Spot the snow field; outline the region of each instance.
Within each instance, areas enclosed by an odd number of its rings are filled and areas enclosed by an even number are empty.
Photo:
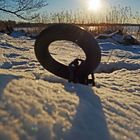
[[[35,58],[33,46],[35,41],[25,37],[15,38],[4,34],[0,34],[0,140],[70,140],[75,139],[86,140],[139,140],[140,134],[140,46],[124,46],[114,43],[106,41],[99,42],[102,52],[102,62],[96,71],[97,73],[95,74],[97,86],[93,87],[69,83],[64,79],[59,78],[43,69]],[[72,43],[63,41],[52,44],[53,48],[51,52],[54,58],[68,65],[75,57],[83,58],[85,57],[82,51]],[[111,55],[109,60],[110,53]]]

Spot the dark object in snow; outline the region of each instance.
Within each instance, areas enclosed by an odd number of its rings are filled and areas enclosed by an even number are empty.
[[[69,65],[69,74],[70,72],[68,81],[70,82],[79,83],[79,79],[77,77],[78,72],[77,74],[80,65],[85,61],[81,59],[76,59],[72,61]],[[87,85],[90,84],[92,84],[92,86],[95,86],[94,75],[93,71],[91,74],[91,78],[93,79],[89,79],[87,74],[87,78],[86,76],[84,80],[83,78],[83,83]]]
[[[135,38],[130,35],[125,35],[123,39],[124,40],[124,44],[127,45],[139,45],[140,43],[140,42],[135,39]]]
[[[94,38],[90,33],[79,27],[71,24],[54,24],[49,26],[44,30],[43,30],[37,38],[36,42],[35,43],[35,53],[38,60],[44,68],[56,75],[65,79],[70,80],[70,74],[71,76],[70,67],[60,63],[55,60],[50,54],[48,49],[50,44],[55,41],[60,40],[66,40],[74,42],[82,48],[86,56],[86,59],[82,62],[79,64],[77,64],[78,68],[76,70],[76,76],[77,82],[82,84],[86,84],[88,83],[84,81],[86,80],[89,74],[93,74],[94,71],[99,64],[101,59],[101,51],[96,40]],[[72,80],[72,82],[75,82],[75,80]]]

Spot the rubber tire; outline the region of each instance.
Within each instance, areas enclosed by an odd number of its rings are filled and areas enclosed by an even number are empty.
[[[83,83],[86,81],[84,81],[87,76],[94,71],[99,64],[101,59],[101,52],[100,47],[99,47],[97,42],[91,34],[85,30],[75,25],[71,24],[65,24],[61,23],[63,24],[54,24],[49,26],[44,30],[40,33],[36,40],[35,45],[35,54],[38,60],[43,67],[50,72],[60,77],[67,79],[69,79],[69,71],[68,66],[65,65],[58,62],[50,55],[49,50],[49,46],[52,42],[60,40],[64,40],[71,41],[75,43],[80,47],[81,47],[84,52],[86,56],[86,58],[78,70],[78,74],[77,76],[79,80],[79,83]]]

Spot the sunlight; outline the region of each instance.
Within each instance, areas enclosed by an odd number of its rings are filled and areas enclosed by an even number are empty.
[[[88,9],[92,11],[98,11],[101,7],[101,0],[89,0],[88,3]]]

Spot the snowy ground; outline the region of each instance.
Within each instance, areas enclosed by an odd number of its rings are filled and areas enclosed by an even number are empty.
[[[69,83],[65,80],[55,76],[42,68],[36,59],[34,53],[34,40],[23,36],[19,38],[15,38],[4,34],[0,34],[0,140],[78,140],[140,140],[140,46],[122,46],[111,41],[105,40],[99,43],[102,50],[102,62],[96,71],[95,78],[96,76],[97,87],[93,87]],[[80,58],[84,58],[84,55],[81,50],[72,43],[61,41],[52,44],[50,51],[55,58],[65,64],[69,63],[78,56]]]

